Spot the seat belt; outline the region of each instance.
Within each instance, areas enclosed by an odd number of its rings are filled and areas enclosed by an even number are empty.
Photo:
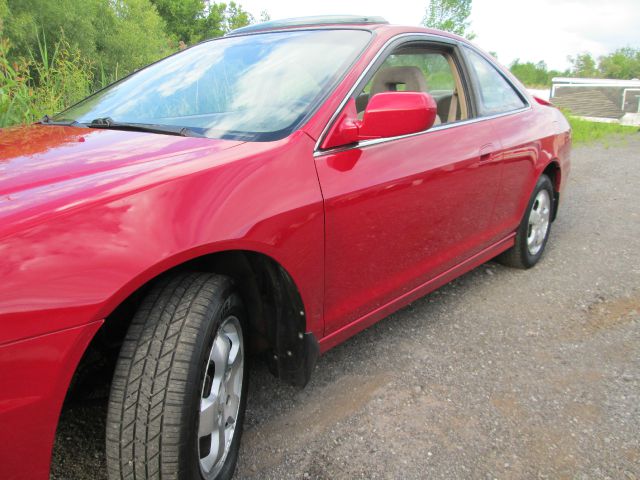
[[[454,122],[456,119],[457,108],[458,96],[457,90],[454,90],[452,94],[448,115],[448,123]]]

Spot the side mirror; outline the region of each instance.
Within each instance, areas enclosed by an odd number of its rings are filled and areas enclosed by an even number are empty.
[[[437,109],[437,104],[430,94],[422,92],[385,92],[374,95],[367,105],[359,130],[359,139],[385,138],[415,133],[426,130],[432,127],[435,121]]]
[[[394,137],[423,131],[432,127],[435,121],[437,109],[437,104],[430,94],[422,92],[385,92],[374,95],[370,100],[364,113],[362,121],[358,121],[355,103],[353,99],[347,104],[321,146],[324,149],[355,143],[362,140]]]

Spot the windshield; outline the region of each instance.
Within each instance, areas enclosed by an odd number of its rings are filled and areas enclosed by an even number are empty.
[[[152,65],[110,86],[54,117],[55,121],[88,124],[96,119],[107,118],[115,122],[183,127],[206,137],[267,141],[278,139],[289,135],[329,92],[369,41],[371,34],[365,30],[319,30],[280,32],[226,38],[202,43]]]

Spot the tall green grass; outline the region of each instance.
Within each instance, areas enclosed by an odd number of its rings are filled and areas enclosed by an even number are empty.
[[[107,84],[113,79],[100,70],[100,77],[96,79],[95,72],[99,70],[81,55],[79,50],[70,45],[63,35],[60,40],[53,45],[49,45],[44,35],[38,35],[37,51],[29,51],[29,58],[11,62],[11,45],[7,39],[0,38],[0,127],[29,123],[37,120],[45,114],[54,114],[83,99],[93,91]]]
[[[32,91],[29,85],[30,76],[27,63],[23,61],[19,62],[10,62],[8,56],[10,45],[8,39],[0,39],[0,127],[27,122],[33,118],[34,114],[34,110],[31,98]]]
[[[78,50],[71,47],[64,36],[50,49],[43,34],[42,38],[38,35],[38,50],[30,53],[30,63],[34,86],[32,100],[37,117],[47,114],[54,114],[88,96],[91,92],[94,84],[93,65],[82,57]]]

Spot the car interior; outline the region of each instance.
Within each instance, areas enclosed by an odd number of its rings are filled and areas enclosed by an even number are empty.
[[[451,53],[443,50],[428,49],[422,46],[404,46],[393,52],[373,75],[356,98],[356,107],[360,120],[363,115],[370,98],[377,93],[395,91],[425,92],[430,94],[437,103],[437,114],[434,126],[455,122],[468,118],[468,111],[459,73]]]

